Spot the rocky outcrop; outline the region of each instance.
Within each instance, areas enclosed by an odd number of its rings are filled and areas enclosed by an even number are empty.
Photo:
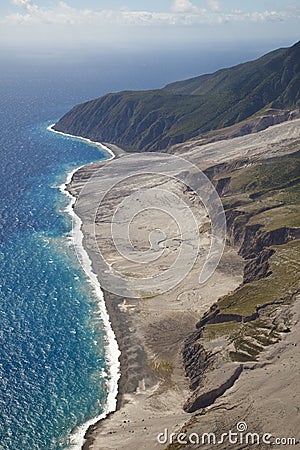
[[[275,253],[275,250],[270,248],[265,248],[255,257],[247,261],[244,267],[244,283],[248,283],[254,281],[256,281],[268,276],[272,273],[270,270],[269,262],[269,258]]]
[[[214,311],[209,313],[206,317],[201,319],[201,321],[196,324],[196,327],[200,329],[206,325],[207,324],[217,324],[231,322],[241,322],[246,323],[254,320],[258,317],[258,313],[256,312],[250,315],[246,316],[245,316],[238,314],[228,314],[222,313],[220,309],[217,307]]]
[[[252,226],[245,226],[245,232],[244,239],[239,252],[242,257],[246,259],[256,259],[263,250],[264,249],[273,245],[280,245],[285,244],[290,241],[296,239],[300,239],[300,229],[296,228],[283,227],[269,231],[262,231],[261,226],[256,224]]]
[[[269,247],[276,245],[282,245],[296,239],[300,239],[300,228],[294,228],[284,227],[270,231],[262,231],[261,226],[257,225],[252,226],[246,226],[244,237],[239,253],[246,261],[244,269],[244,283],[248,283],[259,280],[272,274],[270,269],[269,262],[270,257],[275,253],[274,249]]]
[[[243,366],[240,364],[228,364],[219,369],[215,370],[207,375],[205,381],[205,386],[199,388],[187,401],[184,406],[184,410],[189,413],[193,413],[202,408],[207,407],[214,403],[217,398],[221,396],[230,388],[231,388],[239,377],[243,370]]]
[[[185,342],[182,354],[185,369],[185,373],[186,377],[190,379],[190,389],[192,390],[196,389],[199,385],[201,381],[201,377],[202,373],[206,370],[209,365],[209,356],[202,345],[198,341],[202,335],[202,330],[200,330],[190,336]]]

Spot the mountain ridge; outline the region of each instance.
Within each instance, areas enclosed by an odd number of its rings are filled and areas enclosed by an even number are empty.
[[[55,124],[54,130],[89,138],[96,141],[109,142],[119,145],[129,151],[157,151],[198,136],[211,130],[228,127],[249,118],[267,108],[290,109],[300,108],[300,41],[291,47],[277,49],[253,61],[246,62],[230,68],[221,69],[211,74],[206,74],[186,80],[170,83],[161,89],[140,91],[125,91],[107,94],[102,97],[75,106]]]

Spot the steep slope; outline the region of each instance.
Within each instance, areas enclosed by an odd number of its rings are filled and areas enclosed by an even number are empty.
[[[189,435],[196,432],[200,437],[206,429],[220,436],[222,432],[233,428],[241,418],[257,432],[267,425],[268,431],[279,434],[293,427],[294,405],[292,399],[297,398],[298,387],[297,370],[292,365],[297,359],[297,341],[293,342],[299,334],[298,319],[294,312],[299,310],[300,276],[300,218],[299,214],[300,196],[300,150],[288,155],[254,161],[241,161],[238,167],[235,162],[210,167],[206,173],[213,181],[222,199],[227,217],[228,239],[238,250],[245,260],[243,283],[234,291],[220,298],[201,318],[196,327],[196,331],[187,339],[183,348],[183,357],[186,373],[190,381],[191,394],[185,405],[185,410],[193,414],[180,431]],[[167,446],[168,450],[193,449],[193,445],[181,445],[174,440],[174,444]],[[234,446],[220,441],[214,446],[219,449],[246,448],[250,446]],[[226,393],[236,382],[235,387]],[[212,447],[204,444],[205,449]]]
[[[201,133],[235,124],[257,113],[267,107],[290,109],[300,107],[300,41],[290,48],[276,50],[256,60],[230,68],[220,70],[213,74],[205,75],[188,80],[173,83],[160,90],[144,91],[127,91],[109,94],[97,99],[76,106],[53,126],[56,130],[86,137],[98,141],[116,143],[128,150],[143,151],[156,151],[197,136]]]

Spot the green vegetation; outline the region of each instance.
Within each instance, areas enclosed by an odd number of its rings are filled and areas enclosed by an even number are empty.
[[[174,364],[172,361],[168,360],[162,360],[157,358],[153,358],[149,364],[151,369],[157,376],[165,381],[166,381],[170,382],[174,369]]]
[[[236,321],[231,321],[225,323],[207,324],[205,327],[205,339],[209,341],[210,341],[220,338],[218,337],[223,337],[224,335],[228,335],[232,333],[237,329],[238,325]]]
[[[218,303],[221,313],[248,317],[255,313],[259,307],[263,307],[257,319],[245,323],[232,321],[221,323],[205,325],[202,342],[210,342],[221,337],[228,341],[229,349],[233,344],[234,350],[229,350],[229,355],[232,360],[241,362],[248,361],[255,361],[262,350],[267,346],[276,343],[280,338],[280,333],[287,328],[271,318],[271,311],[279,305],[287,305],[292,302],[294,295],[300,291],[300,241],[296,240],[284,245],[274,246],[276,251],[270,259],[270,267],[273,273],[268,277],[243,285],[234,292],[220,299]],[[268,313],[264,314],[264,308],[269,308]]]
[[[292,205],[288,206],[284,206],[269,210],[256,215],[255,218],[250,220],[249,225],[258,222],[263,225],[263,229],[269,231],[275,230],[280,228],[287,227],[291,228],[300,227],[300,218],[299,205]]]
[[[261,161],[254,165],[250,165],[230,173],[226,173],[225,177],[230,179],[223,197],[223,202],[227,210],[231,210],[232,206],[239,201],[239,206],[233,208],[244,214],[236,219],[236,224],[240,223],[248,226],[257,224],[261,224],[263,230],[270,231],[286,227],[300,227],[300,216],[299,212],[300,198],[300,151],[278,158]],[[217,181],[223,178],[220,174]]]
[[[221,298],[218,303],[221,313],[239,315],[239,316],[248,317],[255,313],[259,307],[269,307],[271,311],[273,306],[280,304],[288,305],[292,300],[294,295],[300,291],[300,281],[299,277],[300,267],[300,241],[296,240],[284,245],[273,247],[277,250],[270,260],[270,265],[272,272],[270,276],[254,282],[246,284],[239,288],[233,293]],[[247,361],[255,360],[264,347],[272,344],[276,342],[280,339],[280,332],[284,331],[285,327],[269,319],[271,315],[267,314],[265,318],[263,314],[256,319],[249,322],[238,322],[234,321],[205,325],[202,341],[206,342],[210,342],[221,337],[225,337],[229,344],[233,344],[235,351],[230,351],[229,356],[235,361]]]
[[[205,132],[236,124],[270,107],[287,109],[300,105],[300,42],[290,48],[276,50],[256,60],[210,74],[171,84],[160,90],[144,91],[127,91],[110,94],[77,106],[70,111],[55,125],[55,129],[99,141],[115,143],[130,151],[155,151],[200,135]]]
[[[270,259],[270,268],[273,274],[260,280],[245,284],[240,288],[230,295],[223,297],[218,303],[222,311],[227,314],[238,314],[245,317],[249,316],[255,312],[257,307],[268,304],[289,299],[300,289],[300,281],[299,277],[300,269],[300,241],[296,240],[286,244],[272,247],[276,250],[274,255]]]
[[[240,362],[255,361],[265,347],[276,342],[280,339],[280,333],[288,329],[284,321],[276,320],[272,315],[277,308],[291,304],[294,295],[300,291],[300,240],[296,239],[279,245],[270,245],[276,251],[269,259],[268,276],[248,282],[232,293],[219,299],[218,306],[221,314],[234,315],[232,321],[205,325],[202,342],[210,342],[222,338],[228,342],[227,351],[231,360]],[[279,238],[281,233],[284,242],[284,230],[300,228],[300,151],[288,155],[258,162],[233,171],[219,174],[216,181],[220,181],[224,178],[228,179],[222,199],[228,214],[238,211],[242,214],[235,218],[235,229],[242,229],[252,226],[259,225],[259,233],[267,234],[275,231]],[[242,317],[247,321],[238,322],[233,319],[237,316]],[[256,244],[254,240],[249,243],[251,248]],[[259,315],[256,319],[254,314],[258,311]],[[246,320],[251,317],[251,321]]]
[[[293,185],[295,183],[300,184],[300,154],[298,152],[285,157],[271,159],[239,170],[229,175],[231,178],[229,193],[243,193],[254,194],[262,196],[263,194]]]

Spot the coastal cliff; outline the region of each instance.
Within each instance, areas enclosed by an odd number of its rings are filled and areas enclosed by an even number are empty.
[[[54,126],[55,130],[88,138],[100,142],[108,142],[120,145],[127,151],[137,151],[141,152],[162,150],[192,138],[196,138],[209,131],[231,126],[251,117],[251,121],[240,127],[239,135],[258,131],[288,118],[290,110],[299,109],[300,101],[300,42],[289,48],[276,50],[256,60],[233,67],[220,70],[215,73],[169,84],[162,89],[143,91],[127,91],[108,94],[100,98],[76,106],[62,117]],[[271,108],[272,114],[266,114],[266,110]]]
[[[191,394],[184,407],[187,412],[192,413],[203,410],[212,404],[232,387],[244,370],[262,360],[266,348],[280,342],[286,334],[291,332],[291,312],[297,296],[300,292],[300,223],[299,219],[300,185],[300,152],[284,157],[265,160],[232,171],[232,165],[223,165],[221,169],[210,168],[208,172],[212,175],[225,204],[228,227],[228,239],[245,261],[243,283],[233,292],[219,299],[202,317],[196,325],[197,330],[186,341],[182,352],[186,375],[190,380]]]

